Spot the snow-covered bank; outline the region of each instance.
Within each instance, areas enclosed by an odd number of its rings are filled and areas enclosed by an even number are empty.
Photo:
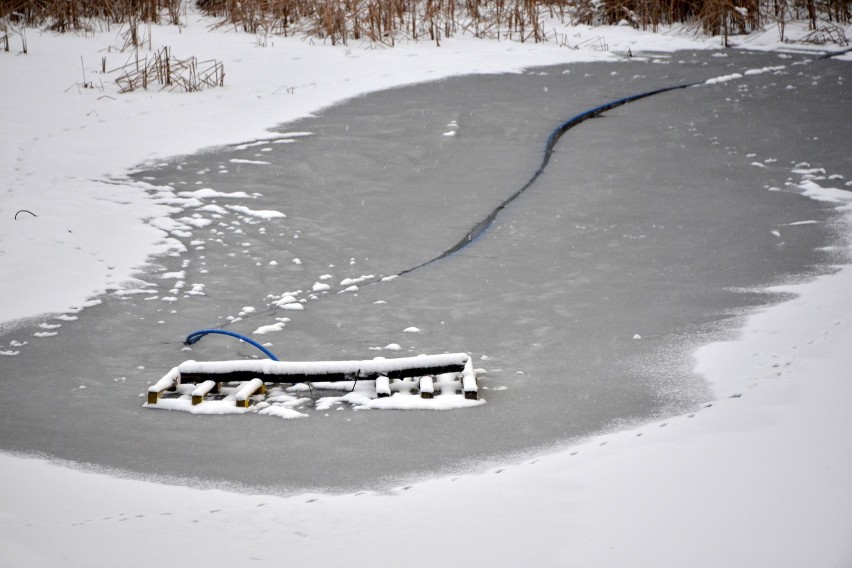
[[[0,563],[12,566],[229,565],[299,563],[310,565],[513,565],[524,560],[547,566],[680,566],[832,566],[852,562],[848,536],[852,531],[852,461],[845,435],[852,425],[844,404],[850,394],[848,345],[852,337],[852,271],[846,269],[799,288],[800,298],[752,317],[740,341],[710,346],[700,352],[700,367],[721,397],[702,411],[633,430],[601,436],[567,451],[486,473],[401,487],[385,495],[265,497],[171,487],[74,471],[35,460],[0,456]],[[175,244],[141,221],[167,213],[169,204],[145,197],[139,188],[94,181],[118,174],[144,159],[155,159],[205,146],[264,136],[267,126],[364,90],[463,72],[509,69],[605,55],[556,48],[453,40],[439,50],[429,45],[366,52],[304,46],[297,40],[275,40],[278,47],[256,48],[251,37],[197,34],[196,41],[158,28],[180,56],[219,57],[225,61],[229,88],[197,95],[143,94],[126,96],[76,89],[78,51],[97,61],[106,39],[31,37],[29,56],[0,55],[1,68],[22,78],[1,95],[11,115],[2,153],[2,179],[14,181],[2,199],[2,268],[4,301],[0,320],[64,309],[106,286],[118,285],[150,253]],[[629,30],[591,30],[618,50],[617,37]],[[18,208],[37,212],[10,221]]]
[[[726,396],[693,415],[676,417],[635,430],[600,436],[570,450],[481,474],[432,481],[396,488],[387,494],[305,495],[285,498],[166,486],[75,471],[41,461],[0,454],[4,482],[0,491],[0,562],[10,566],[181,566],[279,565],[283,561],[310,566],[344,565],[351,566],[513,566],[525,561],[541,566],[703,566],[710,567],[847,566],[852,560],[852,491],[852,452],[845,435],[852,430],[852,417],[845,406],[852,395],[848,346],[852,340],[852,268],[795,288],[800,297],[751,317],[740,341],[712,345],[700,351],[701,368]]]

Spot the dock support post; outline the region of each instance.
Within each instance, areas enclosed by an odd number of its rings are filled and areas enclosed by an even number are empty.
[[[432,376],[425,376],[420,378],[420,388],[421,398],[426,399],[432,399],[434,394],[434,384]]]
[[[390,380],[386,375],[382,375],[376,378],[376,389],[377,397],[380,398],[391,397]]]

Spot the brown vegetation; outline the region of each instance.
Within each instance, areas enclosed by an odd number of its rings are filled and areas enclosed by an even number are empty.
[[[121,24],[139,22],[164,23],[179,24],[183,0],[0,0],[0,17],[15,23],[22,23],[28,26],[37,26],[60,32],[91,29],[95,25]]]
[[[329,41],[334,44],[364,39],[391,45],[401,37],[416,40],[427,39],[440,44],[441,39],[462,31],[481,37],[505,38],[537,42],[546,40],[541,16],[546,14],[563,15],[564,0],[247,0],[198,0],[198,6],[202,11],[219,19],[222,25],[234,25],[249,33],[282,34],[303,33]]]
[[[392,45],[399,38],[439,40],[460,32],[482,37],[540,42],[548,39],[544,21],[545,17],[556,17],[577,24],[627,24],[640,29],[656,31],[663,25],[688,24],[706,34],[722,36],[726,44],[728,35],[748,33],[766,25],[778,24],[782,34],[784,23],[791,19],[809,19],[811,29],[817,29],[819,15],[830,24],[846,25],[852,22],[852,0],[197,0],[202,11],[219,19],[221,25],[233,25],[250,33],[277,34],[305,33],[337,43],[363,39]]]
[[[119,69],[111,71],[121,73],[116,80],[122,94],[142,89],[146,90],[150,87],[187,92],[193,92],[224,85],[224,72],[222,64],[214,60],[202,62],[198,62],[195,57],[183,60],[172,57],[170,47],[165,47],[151,55],[140,59],[137,52],[136,60]]]
[[[353,40],[365,40],[390,45],[402,39],[427,40],[440,44],[442,38],[461,33],[482,37],[540,42],[549,39],[545,26],[546,18],[553,17],[579,24],[627,24],[640,29],[656,31],[661,25],[688,24],[706,34],[722,36],[725,42],[729,35],[744,33],[766,25],[777,24],[783,38],[785,22],[791,19],[808,19],[812,30],[849,24],[852,19],[852,0],[194,0],[201,11],[216,18],[221,26],[233,26],[249,33],[290,35],[298,33],[327,40],[334,44],[345,44]],[[0,32],[6,31],[10,25],[38,26],[58,31],[87,30],[96,25],[129,24],[132,29],[141,22],[180,23],[185,0],[0,0]]]

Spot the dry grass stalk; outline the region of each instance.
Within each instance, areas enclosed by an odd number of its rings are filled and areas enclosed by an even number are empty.
[[[440,45],[441,39],[460,33],[469,33],[477,37],[539,42],[548,40],[543,23],[546,17],[567,18],[572,22],[592,25],[626,23],[638,29],[657,31],[661,25],[689,24],[706,34],[720,35],[727,44],[728,35],[746,32],[776,23],[783,39],[785,22],[791,19],[807,19],[812,29],[852,23],[852,0],[0,0],[0,20],[25,26],[38,26],[58,31],[89,30],[96,25],[129,24],[132,31],[141,23],[179,23],[184,3],[193,2],[204,13],[218,18],[216,27],[229,26],[262,36],[304,34],[338,44],[346,44],[353,40],[392,45],[397,41],[427,39]],[[131,36],[128,45],[139,45],[142,40]],[[8,35],[0,27],[0,40],[8,41]],[[831,41],[836,34],[822,34]]]
[[[0,18],[5,18],[31,26],[45,27],[51,30],[60,32],[92,30],[95,24],[123,24],[133,19],[145,22],[179,24],[183,0],[0,0]]]
[[[116,80],[121,93],[133,92],[140,89],[145,90],[158,85],[160,90],[174,90],[186,92],[196,92],[207,88],[220,87],[224,85],[224,69],[220,62],[213,60],[200,62],[194,57],[182,60],[172,57],[170,47],[164,47],[150,57],[146,56],[144,60],[139,60],[138,51],[135,60],[118,69],[111,71],[121,73]]]
[[[363,40],[390,45],[401,39],[420,40],[426,38],[440,44],[441,38],[455,35],[460,29],[472,33],[477,37],[516,38],[522,41],[545,41],[542,13],[564,13],[564,0],[199,0],[198,7],[206,13],[220,19],[219,26],[232,25],[251,33],[301,33],[327,40],[334,44],[346,44],[352,40]]]

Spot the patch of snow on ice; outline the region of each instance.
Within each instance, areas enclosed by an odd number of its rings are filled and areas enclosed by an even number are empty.
[[[305,418],[309,416],[308,414],[301,413],[296,410],[282,406],[276,405],[272,405],[257,411],[257,414],[262,415],[275,417],[288,420],[292,419]]]
[[[179,398],[169,398],[161,399],[155,404],[142,404],[145,408],[165,410],[174,410],[188,412],[193,414],[206,415],[244,414],[249,411],[245,408],[237,407],[233,399],[211,400],[206,400],[203,404],[192,406],[191,396],[186,395]]]
[[[485,399],[470,400],[459,394],[442,394],[430,399],[423,399],[419,395],[396,393],[392,397],[368,399],[354,405],[353,407],[358,410],[364,409],[389,410],[448,410],[480,406],[486,403]]]
[[[244,206],[236,205],[226,205],[227,208],[236,212],[249,216],[264,219],[286,218],[286,214],[276,210],[254,210]]]
[[[177,220],[197,228],[202,228],[211,224],[212,224],[212,220],[202,218],[186,217],[182,217]]]
[[[276,306],[283,307],[284,305],[291,304],[299,302],[294,296],[289,294],[285,294],[279,299],[271,303]]]
[[[730,81],[743,78],[743,75],[739,73],[734,73],[732,74],[720,76],[706,80],[704,83],[708,85],[724,83]]]
[[[208,204],[198,208],[199,211],[209,212],[221,215],[224,215],[228,213],[226,209],[220,206],[213,204]]]
[[[797,185],[803,191],[803,195],[817,201],[836,203],[852,203],[852,192],[842,189],[827,187],[823,187],[811,180],[804,180]]]
[[[256,160],[241,159],[235,158],[229,160],[231,163],[240,164],[268,165],[272,162]]]
[[[78,320],[78,316],[74,316],[66,314],[60,314],[54,317],[56,319],[64,321],[74,321]]]
[[[187,277],[185,271],[177,271],[173,272],[164,272],[158,276],[162,279],[168,279],[183,280]]]
[[[178,195],[186,197],[193,197],[201,199],[208,198],[223,198],[242,199],[251,198],[253,197],[243,191],[231,192],[224,192],[215,190],[211,188],[202,188],[198,190],[179,192]]]
[[[778,66],[770,66],[761,68],[751,69],[744,71],[744,75],[747,76],[757,75],[772,72],[780,71],[786,68],[783,64]]]
[[[286,323],[280,322],[274,324],[266,325],[258,327],[253,333],[257,335],[261,335],[274,332],[280,331],[284,329]]]

